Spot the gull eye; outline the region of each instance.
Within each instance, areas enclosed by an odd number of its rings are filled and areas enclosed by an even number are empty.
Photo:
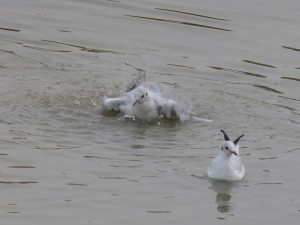
[[[227,145],[226,147],[225,147],[227,151],[228,149]]]
[[[144,94],[140,97],[143,98],[144,98]]]

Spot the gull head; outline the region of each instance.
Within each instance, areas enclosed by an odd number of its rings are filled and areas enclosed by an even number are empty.
[[[223,151],[226,155],[231,156],[233,154],[237,156],[239,155],[239,147],[238,143],[241,137],[245,136],[243,135],[239,136],[237,139],[232,142],[229,138],[225,131],[221,130],[221,132],[223,135],[225,141],[221,147],[222,153]]]
[[[133,107],[137,104],[141,104],[145,102],[149,98],[147,89],[143,87],[139,87],[136,90],[135,94],[134,92],[134,100]]]
[[[233,154],[237,156],[238,156],[238,154],[235,148],[235,146],[233,142],[229,141],[225,141],[221,147],[222,153],[223,151],[226,155],[231,156]]]

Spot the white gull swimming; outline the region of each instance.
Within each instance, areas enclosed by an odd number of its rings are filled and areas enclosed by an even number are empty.
[[[120,95],[119,97],[113,98],[109,98],[105,96],[103,99],[103,107],[104,111],[111,111],[120,112],[127,116],[131,116],[143,120],[149,121],[162,118],[169,119],[174,119],[185,120],[189,119],[193,114],[189,108],[190,107],[184,107],[177,101],[172,99],[162,91],[157,85],[153,83],[146,82],[141,84],[129,91]]]
[[[207,173],[209,178],[217,179],[220,180],[233,181],[237,181],[243,179],[245,174],[245,169],[242,163],[241,159],[239,155],[239,145],[238,143],[241,137],[245,136],[243,135],[242,135],[232,142],[227,135],[222,129],[221,131],[224,137],[225,142],[222,144],[221,148],[221,152],[213,159],[208,168],[208,169]]]

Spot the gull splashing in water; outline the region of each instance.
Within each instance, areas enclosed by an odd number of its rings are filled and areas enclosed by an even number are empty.
[[[184,97],[177,93],[173,90],[166,86],[157,84],[153,82],[142,81],[142,82],[133,85],[127,92],[122,94],[118,97],[114,98],[108,98],[106,95],[103,99],[103,112],[114,112],[123,114],[126,117],[130,117],[137,118],[143,120],[149,121],[162,119],[171,120],[175,120],[184,121],[193,118],[202,121],[211,122],[209,120],[198,118],[195,115],[192,111],[191,105],[187,98]]]
[[[168,119],[172,119],[187,120],[192,116],[192,112],[188,109],[184,109],[179,103],[165,95],[161,92],[157,85],[153,83],[144,83],[129,91],[116,98],[109,98],[105,96],[103,99],[103,107],[104,111],[111,111],[120,112],[127,116],[131,116],[140,119],[149,121],[162,118]]]

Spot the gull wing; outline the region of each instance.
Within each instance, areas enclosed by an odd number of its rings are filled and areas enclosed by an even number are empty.
[[[176,102],[172,100],[168,99],[168,100],[161,98],[157,99],[156,98],[157,107],[158,105],[158,110],[159,114],[163,115],[166,119],[180,119],[180,116],[178,106]]]
[[[103,99],[103,109],[106,111],[121,111],[121,107],[122,105],[126,104],[126,99],[121,97],[117,98],[109,98],[105,96]]]

